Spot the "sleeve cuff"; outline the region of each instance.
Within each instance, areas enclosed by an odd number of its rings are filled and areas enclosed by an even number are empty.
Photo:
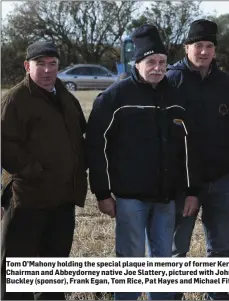
[[[106,191],[106,192],[95,193],[95,194],[97,201],[101,201],[107,199],[111,197],[111,195],[110,191]]]
[[[199,187],[188,187],[186,190],[186,196],[193,196],[197,197],[199,195],[201,188]]]

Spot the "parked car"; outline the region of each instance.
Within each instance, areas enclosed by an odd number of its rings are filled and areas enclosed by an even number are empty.
[[[100,65],[84,64],[76,64],[78,65],[73,65],[65,68],[59,71],[57,77],[61,79],[64,83],[67,89],[74,91],[80,89],[94,89],[101,90],[105,89],[117,80],[118,80],[118,76],[116,75],[106,68]]]

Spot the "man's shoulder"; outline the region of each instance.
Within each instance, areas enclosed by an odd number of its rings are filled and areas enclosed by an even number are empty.
[[[220,69],[218,69],[218,75],[223,79],[228,82],[229,80],[229,73],[227,73],[227,72]]]
[[[129,88],[132,84],[133,86],[133,82],[131,78],[132,77],[127,77],[129,78],[121,79],[119,80],[114,83],[104,91],[108,92],[106,93],[111,93],[111,94],[117,91],[119,91],[123,90],[128,87]]]
[[[114,98],[121,93],[127,93],[127,92],[133,84],[133,83],[130,77],[127,78],[122,80],[120,80],[114,83],[105,90],[98,95],[97,98],[100,97],[108,98],[112,99]]]
[[[70,100],[75,104],[78,104],[79,102],[79,101],[75,95],[65,87],[65,86],[61,80],[57,78],[56,80],[56,84],[55,84],[57,96],[58,96],[62,97],[64,102],[67,104],[69,103],[69,99]]]
[[[182,84],[184,79],[184,75],[187,71],[188,70],[184,62],[184,59],[177,62],[172,65],[168,65],[167,69],[166,76],[168,80],[173,86],[178,87]]]
[[[168,80],[168,81],[172,86],[177,88],[180,87],[184,80],[184,72],[185,71],[176,69],[172,69],[168,71],[167,70],[166,77]]]
[[[181,59],[183,60],[178,61],[173,64],[168,64],[167,69],[167,73],[170,72],[171,74],[176,73],[174,74],[179,73],[184,71],[188,68],[187,67],[185,63],[185,59]]]
[[[2,101],[2,103],[12,103],[17,104],[20,100],[21,102],[22,96],[23,96],[27,93],[29,93],[28,88],[25,84],[24,80],[22,80],[22,81],[11,88],[4,94]]]
[[[177,69],[168,69],[166,73],[166,77],[169,79],[173,77],[177,77],[181,75],[184,71],[185,70]]]

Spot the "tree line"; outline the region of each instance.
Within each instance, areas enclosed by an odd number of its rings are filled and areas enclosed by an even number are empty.
[[[38,40],[52,40],[56,45],[60,54],[60,69],[72,64],[83,63],[92,63],[101,64],[116,72],[116,62],[120,60],[120,45],[122,36],[130,34],[137,27],[145,23],[153,23],[158,27],[161,37],[165,44],[168,50],[168,61],[170,64],[183,57],[183,42],[187,34],[189,26],[193,20],[202,17],[199,6],[201,2],[175,1],[148,2],[148,7],[142,9],[142,2],[134,1],[76,1],[28,0],[21,4],[17,4],[12,12],[8,14],[6,19],[2,26],[2,42],[1,46],[2,64],[2,86],[12,85],[16,83],[24,77],[24,70],[23,63],[27,46],[32,43]],[[218,17],[206,16],[204,17],[214,21],[218,24],[219,30],[219,41],[217,49],[217,59],[220,65],[224,70],[229,71],[229,13]]]

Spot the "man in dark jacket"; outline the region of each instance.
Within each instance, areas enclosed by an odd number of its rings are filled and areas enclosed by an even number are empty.
[[[197,146],[199,150],[201,165],[201,176],[205,183],[199,197],[202,204],[202,220],[206,236],[207,247],[207,255],[210,257],[229,257],[229,136],[229,75],[219,69],[214,58],[215,56],[215,47],[217,43],[217,25],[213,22],[202,19],[194,21],[191,25],[189,33],[185,43],[186,56],[183,60],[170,67],[167,76],[169,80],[177,89],[183,102],[188,114],[194,121],[196,125],[196,130],[193,134]],[[176,227],[174,236],[173,255],[183,257],[189,251],[191,235],[195,224],[196,215],[184,219],[180,213],[183,203],[181,198],[177,211]],[[222,293],[209,293],[210,299],[229,299],[229,295]]]
[[[72,246],[75,221],[75,204],[83,208],[87,189],[87,183],[83,144],[83,138],[86,122],[79,103],[72,94],[68,91],[57,77],[59,55],[55,46],[49,42],[36,42],[28,47],[26,56],[25,67],[27,74],[23,81],[11,89],[3,99],[2,108],[2,166],[12,177],[11,187],[12,195],[9,204],[3,204],[6,208],[3,218],[2,247],[2,300],[34,299],[33,293],[6,293],[5,282],[5,257],[68,257]],[[64,293],[53,293],[35,293],[35,299],[51,299],[56,300],[65,299]]]
[[[149,255],[153,257],[170,257],[172,253],[172,245],[175,216],[175,207],[174,200],[177,190],[186,187],[188,195],[184,212],[186,216],[194,213],[198,206],[195,188],[189,186],[198,184],[191,169],[192,155],[185,157],[185,151],[189,154],[187,134],[184,117],[185,109],[175,102],[173,91],[169,86],[165,77],[167,57],[166,51],[155,26],[151,25],[143,25],[134,32],[133,39],[136,47],[135,60],[135,66],[130,77],[116,83],[96,98],[89,120],[86,138],[91,190],[96,196],[100,211],[112,217],[116,217],[116,255],[120,257],[145,257],[145,239],[147,235]],[[115,293],[115,300],[132,300],[137,299],[140,293]],[[150,293],[150,299],[167,300],[172,298],[170,293]]]

